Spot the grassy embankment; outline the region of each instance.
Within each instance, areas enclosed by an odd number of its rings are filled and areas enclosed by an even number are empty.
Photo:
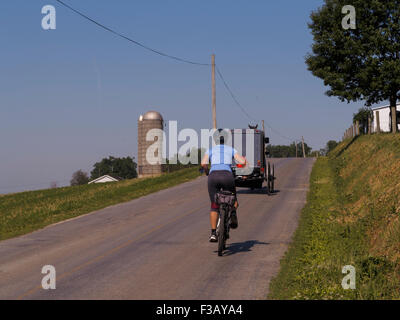
[[[302,212],[298,229],[295,234],[293,242],[281,263],[280,274],[272,281],[269,298],[276,299],[400,299],[400,135],[383,134],[359,137],[353,141],[347,140],[342,143],[326,158],[320,158],[316,163],[311,176],[311,184],[307,203]],[[353,265],[356,269],[356,290],[344,290],[341,285],[344,276],[341,272],[344,265]]]
[[[48,225],[94,211],[108,206],[127,201],[188,181],[194,179],[199,176],[198,168],[191,168],[181,170],[153,178],[127,180],[115,183],[97,184],[25,192],[7,195],[0,197],[0,240],[24,234],[41,228]]]

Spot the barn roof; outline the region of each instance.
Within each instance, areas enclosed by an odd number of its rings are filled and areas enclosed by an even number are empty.
[[[89,182],[89,184],[98,182],[99,181],[105,178],[111,179],[109,180],[116,182],[120,180],[118,179],[117,179],[111,176],[107,175],[104,175],[100,177],[93,180]]]
[[[372,108],[372,110],[378,110],[388,108],[391,106],[389,105],[383,105],[385,106],[380,106]],[[400,103],[397,103],[397,107],[400,107]]]

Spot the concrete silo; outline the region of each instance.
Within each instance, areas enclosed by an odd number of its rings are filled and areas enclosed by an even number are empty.
[[[156,138],[150,141],[146,141],[146,137],[148,132],[153,129],[158,129],[163,130],[164,123],[163,118],[160,113],[154,111],[150,111],[139,117],[138,124],[138,173],[139,177],[148,177],[160,175],[162,172],[162,167],[163,167],[161,163],[155,164],[151,164],[146,157],[147,150],[152,150],[148,148],[158,147],[158,150],[162,151],[163,140],[161,136],[161,139]],[[161,160],[162,154],[156,151],[152,156],[157,157]]]

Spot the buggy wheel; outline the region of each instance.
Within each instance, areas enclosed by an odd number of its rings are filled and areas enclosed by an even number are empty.
[[[274,163],[272,167],[271,183],[271,192],[274,193],[275,191],[274,187],[275,177],[275,168]]]
[[[267,174],[267,186],[268,194],[272,192],[271,177],[271,167],[270,163],[268,163]]]
[[[220,215],[220,219],[218,229],[218,256],[222,256],[225,245],[225,229],[226,217],[225,219],[226,213],[226,208],[224,205],[221,209],[220,207],[221,212]]]

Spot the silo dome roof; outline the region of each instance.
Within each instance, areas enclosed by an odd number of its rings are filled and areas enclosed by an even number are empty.
[[[146,113],[145,113],[143,117],[143,120],[163,120],[163,118],[159,112],[155,111],[150,111]]]

